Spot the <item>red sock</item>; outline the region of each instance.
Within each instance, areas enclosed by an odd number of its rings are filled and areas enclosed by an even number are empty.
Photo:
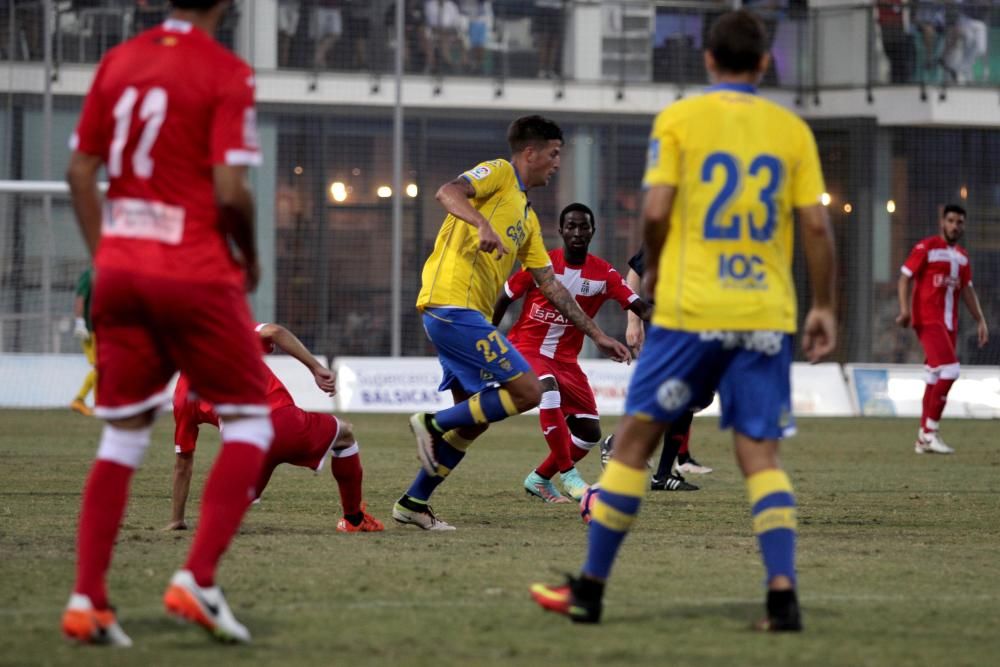
[[[331,457],[330,466],[332,474],[338,486],[341,502],[345,516],[361,513],[363,471],[360,460],[360,455],[356,451],[351,456],[337,457],[335,451]]]
[[[684,455],[689,454],[690,427],[681,435],[672,437],[679,437],[681,441],[680,447],[678,451],[678,455]]]
[[[931,415],[932,398],[936,384],[929,384],[925,384],[925,390],[922,401],[921,428],[926,431],[927,430],[927,420]]]
[[[231,441],[224,443],[207,480],[202,498],[202,508],[196,533],[185,568],[191,571],[198,585],[204,587],[213,586],[215,572],[218,562],[238,530],[243,516],[254,498],[259,474],[265,459],[265,452],[256,445],[242,442]]]
[[[937,383],[933,385],[934,389],[931,398],[927,417],[936,422],[940,421],[947,402],[947,396],[955,380],[951,379],[939,379]]]
[[[571,442],[570,451],[570,457],[574,464],[579,461],[583,459],[590,451],[589,449],[585,449]]]
[[[98,459],[92,467],[83,494],[77,545],[78,552],[75,591],[88,596],[96,609],[107,609],[108,603],[105,577],[111,561],[114,544],[127,503],[130,483],[134,469],[111,461]]]
[[[570,431],[561,410],[557,408],[542,408],[539,412],[539,419],[543,434],[551,453],[535,471],[545,479],[551,479],[556,473],[570,469],[573,465],[573,460],[570,455],[570,448],[572,443]]]

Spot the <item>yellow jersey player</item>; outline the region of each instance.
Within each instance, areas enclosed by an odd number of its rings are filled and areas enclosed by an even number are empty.
[[[435,196],[448,213],[438,234],[434,248],[423,268],[422,286],[417,303],[427,335],[435,345],[443,371],[440,391],[451,391],[456,405],[436,413],[416,413],[409,420],[416,439],[421,468],[408,490],[394,505],[392,516],[399,523],[412,524],[426,530],[454,530],[451,525],[435,517],[428,504],[431,494],[464,456],[469,445],[492,423],[534,408],[541,399],[540,381],[520,353],[490,322],[496,298],[518,259],[530,273],[541,291],[561,314],[590,337],[604,354],[618,361],[630,361],[631,355],[623,344],[609,337],[581,310],[574,297],[557,280],[543,243],[539,221],[527,198],[528,189],[546,185],[559,167],[563,133],[555,123],[536,115],[515,119],[506,136],[513,157],[483,162],[440,188]]]
[[[646,463],[668,425],[682,417],[698,397],[717,389],[721,398],[723,427],[733,427],[736,459],[745,478],[767,583],[767,614],[757,627],[774,631],[796,631],[802,628],[795,587],[796,510],[792,487],[778,460],[778,441],[792,430],[790,377],[796,301],[792,275],[793,208],[797,213],[813,291],[812,306],[806,316],[802,341],[806,358],[815,362],[835,348],[833,234],[820,199],[823,182],[815,141],[806,124],[792,113],[755,95],[755,87],[769,65],[765,27],[755,15],[739,10],[725,14],[711,27],[704,60],[714,84],[704,95],[672,104],[656,118],[650,140],[643,210],[645,242],[649,258],[643,286],[656,297],[653,322],[627,394],[626,415],[617,432],[615,450],[602,478],[589,529],[589,547],[581,574],[561,586],[533,585],[532,596],[544,608],[570,616],[573,621],[595,623],[600,619],[604,586],[621,543],[633,522],[648,484]]]

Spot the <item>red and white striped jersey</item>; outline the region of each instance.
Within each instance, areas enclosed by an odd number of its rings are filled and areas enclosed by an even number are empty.
[[[950,245],[940,236],[930,236],[915,245],[901,269],[902,273],[914,279],[915,284],[912,297],[912,326],[917,327],[932,323],[943,323],[949,331],[956,331],[958,323],[958,296],[961,290],[972,282],[971,267],[967,251],[959,245]]]
[[[230,255],[226,235],[219,229],[213,177],[214,165],[248,166],[260,164],[254,105],[255,82],[251,67],[208,35],[188,22],[171,19],[110,50],[102,60],[86,98],[70,147],[74,150],[104,159],[110,184],[105,205],[100,243],[95,260],[96,266],[200,282],[228,282],[242,285],[242,271]]]
[[[508,334],[508,338],[524,354],[539,355],[561,361],[576,362],[583,343],[583,333],[561,314],[538,289],[528,271],[522,270],[507,280],[504,286],[507,296],[514,300],[526,296],[521,315]],[[606,261],[589,253],[583,265],[571,265],[566,262],[562,248],[548,252],[557,279],[576,299],[582,310],[592,318],[607,299],[614,299],[625,309],[639,297],[628,286],[617,271]]]

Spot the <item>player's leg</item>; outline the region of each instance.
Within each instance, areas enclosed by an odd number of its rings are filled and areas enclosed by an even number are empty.
[[[70,405],[71,409],[86,416],[92,416],[93,412],[86,404],[86,398],[96,384],[96,347],[94,335],[92,334],[85,339],[81,340],[81,347],[90,366],[90,369],[86,375],[74,399]]]
[[[384,524],[367,512],[363,497],[363,470],[360,454],[360,447],[351,423],[343,419],[324,414],[307,413],[313,424],[334,424],[336,429],[330,452],[331,473],[337,483],[343,512],[343,517],[336,523],[336,531],[341,532],[376,532],[384,530]],[[309,430],[314,432],[321,429],[313,427]]]
[[[960,366],[955,349],[955,335],[948,331],[943,324],[921,327],[919,334],[927,358],[926,365],[929,371],[925,375],[926,386],[925,390],[921,428],[915,447],[917,453],[930,453],[951,454],[955,450],[943,442],[939,434],[939,426],[951,387],[960,375]]]
[[[756,332],[753,339],[738,350],[721,378],[719,388],[722,411],[721,426],[733,428],[736,459],[746,481],[753,527],[766,573],[767,617],[757,625],[758,629],[774,631],[798,631],[802,628],[795,588],[796,581],[795,562],[797,522],[795,497],[789,477],[782,469],[778,457],[778,439],[794,432],[794,421],[791,412],[791,394],[790,375],[792,352],[791,336],[778,332]]]
[[[528,474],[523,483],[524,491],[548,503],[568,503],[568,499],[562,495],[552,481],[555,474],[573,469],[574,465],[570,456],[571,434],[561,407],[560,387],[554,375],[546,371],[539,378],[542,392],[539,408],[539,421],[543,436],[548,446],[549,453],[542,463]]]
[[[99,381],[103,384],[98,395],[97,416],[106,420],[95,461],[89,473],[82,495],[77,544],[76,578],[71,596],[62,620],[63,633],[74,641],[128,646],[132,642],[118,626],[109,603],[106,582],[114,545],[127,504],[131,478],[143,459],[148,446],[155,408],[170,399],[165,387],[174,369],[161,356],[153,335],[133,320],[140,299],[126,281],[116,281],[111,272],[103,271],[95,283],[93,309],[94,323],[101,333],[100,370]]]
[[[437,518],[429,504],[429,499],[436,489],[446,479],[465,456],[468,449],[476,439],[487,430],[489,424],[481,424],[453,429],[443,434],[436,444],[436,474],[431,474],[422,466],[406,492],[397,500],[392,510],[392,518],[399,523],[415,525],[426,530],[455,530],[454,526]],[[452,393],[454,403],[458,404],[468,400],[471,394],[459,385],[457,380],[446,367],[442,387],[449,387]]]
[[[590,450],[601,442],[601,430],[596,400],[588,378],[578,364],[560,364],[556,369],[560,390],[562,412],[570,432],[569,457],[568,468],[564,465],[560,467],[560,481],[567,494],[575,500],[581,499],[589,486],[579,473],[576,463],[584,458]]]
[[[198,395],[213,406],[216,413],[225,423],[221,433],[222,445],[208,476],[202,496],[199,523],[184,567],[175,573],[164,596],[164,605],[169,613],[202,626],[219,641],[250,641],[250,633],[234,617],[214,579],[218,563],[235,535],[255,493],[260,472],[273,437],[273,430],[266,401],[265,369],[245,296],[237,286],[208,285],[204,286],[176,282],[167,286],[154,316],[172,334],[162,342]]]
[[[423,318],[425,330],[437,349],[441,364],[454,383],[471,392],[467,399],[457,402],[453,407],[434,413],[418,413],[410,417],[410,426],[417,438],[418,456],[425,471],[433,476],[439,473],[436,450],[442,446],[444,434],[449,431],[494,423],[537,406],[541,396],[541,389],[537,378],[525,359],[509,341],[478,312],[470,310],[448,309],[427,309]],[[441,391],[451,387],[442,383]]]
[[[663,437],[663,445],[656,469],[651,480],[650,489],[656,491],[693,491],[700,490],[698,486],[688,483],[683,476],[673,471],[674,463],[689,435],[694,414],[689,410],[670,424]]]
[[[679,473],[701,475],[713,473],[713,468],[700,464],[690,452],[690,441],[691,427],[689,423],[687,428],[680,436],[681,443],[677,455],[677,464],[676,468]]]

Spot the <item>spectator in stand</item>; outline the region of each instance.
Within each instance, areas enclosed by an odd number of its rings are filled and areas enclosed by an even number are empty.
[[[300,3],[296,0],[279,0],[278,5],[278,67],[286,67],[294,65],[291,58],[292,44],[297,33],[300,16]]]
[[[489,35],[492,30],[494,18],[492,3],[488,0],[463,0],[461,6],[462,14],[468,18],[468,41],[470,54],[469,65],[470,72],[476,74],[483,74],[485,48]]]
[[[987,53],[988,41],[988,26],[982,19],[990,9],[986,7],[974,7],[962,0],[955,0],[954,20],[947,23],[946,41],[942,57],[942,64],[951,82],[962,84],[969,82],[974,78],[973,68],[977,59]]]
[[[556,78],[562,76],[562,60],[561,55],[566,17],[564,0],[535,0],[535,11],[532,26],[539,54],[539,68],[538,77],[543,78]]]
[[[945,31],[945,8],[941,5],[931,5],[924,3],[919,3],[916,8],[914,19],[922,38],[924,53],[924,67],[928,72],[934,69],[938,63],[938,58],[937,54],[939,38]]]
[[[426,38],[426,24],[423,0],[405,0],[404,11],[404,36],[405,40],[404,61],[404,68],[408,71],[419,71],[423,66],[423,62],[427,51]],[[391,44],[395,39],[395,27],[396,3],[392,2],[385,10],[384,21],[388,40]]]
[[[310,36],[314,43],[314,53],[313,64],[316,69],[324,69],[329,65],[328,56],[343,32],[342,0],[314,0],[315,4],[311,12],[309,28]]]
[[[458,71],[465,59],[464,47],[460,35],[463,19],[457,4],[452,0],[426,0],[424,10],[427,30],[426,49],[426,72],[439,74],[438,56],[450,72]]]
[[[346,29],[346,37],[349,41],[351,62],[350,66],[355,69],[367,69],[369,64],[368,51],[368,45],[370,34],[371,5],[363,0],[344,0],[342,4],[344,8],[344,21]]]
[[[876,15],[880,29],[883,49],[890,64],[890,82],[896,84],[911,82],[915,61],[915,48],[911,36],[910,8],[907,0],[879,0],[876,11]]]

